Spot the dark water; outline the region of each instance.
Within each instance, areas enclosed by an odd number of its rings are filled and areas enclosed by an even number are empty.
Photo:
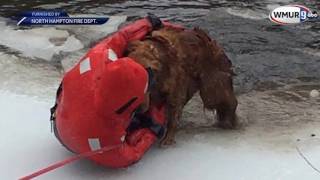
[[[198,26],[208,30],[210,34],[222,44],[229,56],[233,62],[237,76],[235,82],[238,92],[244,92],[254,89],[263,90],[277,87],[292,83],[307,82],[320,82],[320,23],[307,23],[291,26],[280,26],[272,24],[268,19],[259,17],[267,15],[272,5],[301,4],[319,12],[320,6],[320,1],[315,0],[301,1],[290,1],[270,0],[266,1],[250,0],[237,0],[219,1],[215,0],[211,1],[206,0],[194,1],[185,0],[163,1],[126,1],[122,0],[118,1],[68,1],[70,2],[52,0],[42,1],[30,1],[15,0],[11,1],[0,1],[0,16],[7,17],[15,17],[21,10],[40,9],[63,9],[70,13],[94,14],[103,15],[127,15],[129,20],[135,19],[145,16],[147,12],[151,12],[163,18],[189,27],[194,26]],[[246,14],[248,10],[259,18],[252,18]],[[227,12],[228,8],[239,15],[234,16]]]
[[[288,0],[280,1],[282,0],[262,0],[264,1],[256,0],[201,0],[197,1],[187,0],[152,0],[148,1],[140,0],[133,0],[129,1],[125,0],[101,0],[91,1],[87,0],[69,1],[68,2],[60,0],[39,0],[33,1],[13,0],[9,1],[5,0],[0,0],[0,16],[9,17],[17,15],[20,12],[24,10],[37,9],[58,9],[60,8],[66,10],[70,13],[89,13],[109,15],[121,14],[126,15],[132,18],[137,17],[144,16],[147,12],[151,12],[158,15],[158,16],[176,21],[185,22],[194,21],[198,18],[207,15],[208,12],[213,11],[217,8],[226,7],[230,7],[247,8],[255,10],[265,10],[267,5],[272,4],[286,5],[289,4],[300,4],[305,5],[315,10],[320,9],[320,1],[316,0],[296,0],[292,1]]]

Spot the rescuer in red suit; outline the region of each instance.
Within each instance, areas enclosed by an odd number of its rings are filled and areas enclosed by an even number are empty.
[[[61,84],[57,92],[56,104],[51,110],[52,115],[51,120],[55,134],[59,140],[67,149],[80,154],[105,148],[109,149],[89,157],[88,158],[102,165],[115,168],[126,167],[138,161],[157,139],[162,137],[164,133],[166,120],[165,115],[165,104],[155,105],[149,103],[148,90],[153,83],[152,69],[145,69],[133,60],[127,57],[121,57],[129,41],[142,39],[150,32],[163,26],[175,26],[162,21],[153,15],[150,15],[145,18],[138,20],[133,23],[122,28],[96,45],[69,71],[65,74]]]

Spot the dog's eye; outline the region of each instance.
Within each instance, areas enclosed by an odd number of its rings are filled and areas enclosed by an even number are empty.
[[[134,97],[131,99],[126,103],[114,112],[118,113],[116,114],[121,114],[133,104],[138,98],[136,97]]]

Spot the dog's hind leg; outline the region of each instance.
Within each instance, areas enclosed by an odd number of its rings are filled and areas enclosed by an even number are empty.
[[[211,110],[216,110],[217,114],[218,126],[222,128],[231,129],[238,127],[239,124],[236,116],[237,100],[234,94],[232,84],[232,78],[230,74],[225,72],[219,71],[214,72],[214,71],[202,76],[201,78],[200,91],[200,95],[204,104],[204,108]]]

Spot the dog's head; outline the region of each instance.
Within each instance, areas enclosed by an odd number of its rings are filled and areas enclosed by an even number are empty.
[[[127,56],[133,59],[140,64],[146,68],[150,68],[154,70],[155,71],[159,70],[161,68],[161,64],[159,62],[159,53],[153,42],[149,40],[144,40],[146,41],[133,41],[128,44],[128,48],[126,49],[125,56]]]
[[[199,28],[195,28],[194,31],[198,37],[202,40],[209,51],[207,59],[203,65],[202,68],[204,72],[201,78],[203,86],[201,87],[200,92],[202,98],[204,102],[205,107],[211,109],[217,109],[218,120],[222,123],[220,125],[225,128],[232,128],[237,126],[237,121],[235,111],[238,103],[236,97],[234,93],[233,84],[233,76],[235,75],[232,68],[232,63],[225,53],[222,47],[214,40],[210,38],[208,34]]]

